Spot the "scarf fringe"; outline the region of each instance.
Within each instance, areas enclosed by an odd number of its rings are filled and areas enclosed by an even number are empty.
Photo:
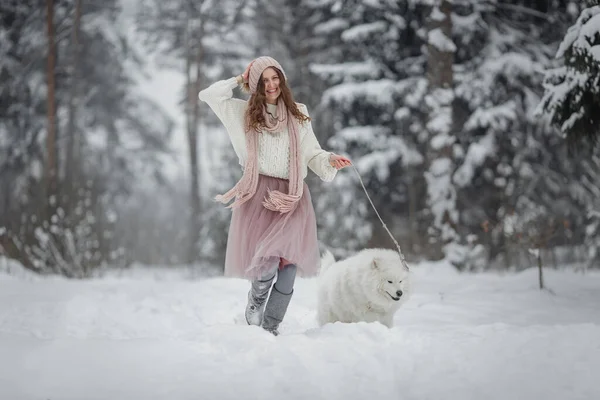
[[[299,200],[301,199],[302,195],[294,195],[282,193],[281,191],[268,189],[268,194],[263,201],[263,206],[268,209],[272,211],[278,211],[281,213],[286,213],[294,210]]]
[[[250,182],[250,189],[246,191],[242,191],[241,187],[246,183],[243,177],[236,185],[227,192],[223,194],[215,196],[215,200],[224,204],[226,204],[235,198],[235,201],[226,207],[230,209],[238,207],[246,202],[251,199],[256,189],[258,181],[257,179]]]

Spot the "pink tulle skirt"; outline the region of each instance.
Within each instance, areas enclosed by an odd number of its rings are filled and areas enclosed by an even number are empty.
[[[297,267],[297,275],[306,277],[315,275],[319,267],[320,257],[317,239],[317,231],[315,215],[308,186],[304,182],[303,195],[294,211],[283,214],[266,209],[261,203],[267,194],[267,189],[288,193],[288,180],[267,176],[260,174],[257,190],[254,196],[250,200],[238,207],[233,209],[229,230],[224,271],[225,276],[252,279],[259,277],[279,264],[282,258],[288,263],[294,263]]]

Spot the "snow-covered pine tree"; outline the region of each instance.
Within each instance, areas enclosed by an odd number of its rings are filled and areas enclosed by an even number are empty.
[[[557,28],[568,20],[568,1],[553,5],[539,4],[529,9],[516,2],[489,3],[472,1],[456,4],[453,16],[453,38],[458,47],[455,63],[456,98],[454,112],[458,143],[454,148],[457,165],[453,180],[458,189],[457,204],[461,212],[459,225],[471,250],[484,256],[477,263],[480,267],[486,265],[486,259],[511,255],[503,235],[488,230],[489,224],[501,227],[503,218],[510,218],[515,213],[524,217],[530,208],[548,205],[547,216],[555,205],[548,201],[550,194],[563,193],[564,185],[558,185],[550,179],[536,179],[543,176],[569,176],[568,170],[558,166],[563,153],[534,114],[541,95],[541,79],[538,73],[551,56],[557,43]],[[563,213],[571,212],[572,207],[563,207]],[[537,190],[527,190],[534,183]],[[466,270],[476,267],[465,265]]]
[[[430,257],[436,258],[445,257],[459,268],[463,268],[465,253],[457,227],[459,220],[459,211],[456,204],[456,189],[452,180],[455,167],[453,147],[456,141],[453,122],[454,84],[454,53],[458,50],[452,39],[452,2],[445,0],[424,2],[431,4],[427,24],[427,94],[424,103],[427,114],[426,132],[428,136],[426,156],[427,203],[432,217],[432,222],[430,228]]]
[[[33,266],[21,249],[23,242],[29,242],[33,231],[32,224],[40,220],[41,215],[36,215],[36,210],[40,210],[46,202],[41,190],[43,163],[43,151],[39,142],[45,126],[45,98],[40,93],[45,78],[43,68],[45,59],[40,54],[45,54],[43,38],[44,7],[33,7],[40,2],[32,1],[18,2],[4,0],[0,2],[0,39],[3,43],[0,47],[0,106],[0,191],[0,227],[3,227],[2,244],[10,257],[16,258],[29,268]],[[36,60],[36,63],[25,64],[24,60]]]
[[[548,62],[544,80],[544,93],[536,111],[536,115],[549,119],[551,124],[560,132],[561,141],[565,138],[570,150],[577,150],[577,158],[572,151],[558,166],[568,170],[568,175],[569,220],[573,229],[574,252],[580,245],[584,246],[588,266],[598,266],[600,242],[598,236],[598,219],[600,208],[598,201],[600,178],[600,160],[597,155],[597,146],[600,121],[597,116],[600,109],[600,93],[598,86],[600,75],[600,58],[594,49],[600,48],[600,1],[588,0],[580,4],[570,2],[567,11],[575,20],[566,31],[554,55],[554,60]],[[560,204],[564,207],[565,201]]]
[[[58,45],[62,61],[61,68],[67,72],[58,79],[60,102],[63,115],[70,116],[60,120],[60,129],[64,138],[72,135],[76,138],[73,159],[69,161],[76,166],[77,174],[70,175],[63,172],[62,179],[72,178],[74,200],[70,208],[63,207],[65,234],[72,243],[68,246],[72,255],[77,255],[71,264],[80,265],[87,276],[91,267],[102,264],[123,264],[127,262],[126,252],[117,234],[119,206],[134,192],[136,185],[149,179],[163,180],[161,155],[167,153],[172,123],[158,105],[149,100],[135,87],[137,74],[140,68],[139,55],[127,39],[127,26],[121,18],[121,2],[116,0],[107,1],[102,4],[80,3],[81,18],[77,36],[79,53],[73,39],[77,15],[77,2],[71,0],[65,3],[62,15],[68,16],[63,23],[65,39]],[[66,142],[62,149],[62,171],[69,169]],[[77,110],[72,121],[72,101],[76,104]],[[78,54],[78,62],[73,64],[74,54]]]
[[[169,123],[157,107],[131,88],[131,75],[135,70],[136,64],[118,23],[119,1],[81,4],[81,25],[78,39],[81,43],[79,70],[86,74],[77,74],[72,63],[72,31],[77,2],[70,0],[56,0],[54,6],[56,25],[56,72],[57,138],[57,161],[59,165],[59,193],[55,215],[50,216],[50,225],[44,225],[41,213],[45,199],[42,173],[46,155],[41,146],[45,139],[46,43],[45,8],[35,1],[15,2],[0,2],[2,10],[3,49],[8,49],[7,58],[2,57],[1,76],[9,82],[0,95],[2,103],[11,107],[1,107],[0,124],[0,183],[3,188],[3,204],[0,223],[4,228],[3,242],[11,243],[9,256],[20,259],[26,266],[40,272],[57,272],[70,276],[86,276],[94,266],[115,261],[123,253],[114,240],[117,202],[126,196],[138,174],[160,170],[157,155],[166,148],[165,142],[168,137]],[[67,167],[76,169],[76,174],[66,174],[67,134],[72,128],[81,139],[77,145],[77,158]],[[78,112],[73,120],[68,119],[70,106],[77,102]],[[67,187],[74,188],[66,197],[61,191]],[[68,208],[62,200],[71,196]],[[78,91],[72,90],[74,82],[78,84]],[[65,176],[73,180],[66,185]]]
[[[270,55],[279,60],[285,70],[296,100],[306,104],[311,111],[320,99],[321,81],[309,70],[309,65],[326,57],[322,50],[329,47],[320,36],[315,35],[315,27],[328,17],[331,13],[331,7],[336,2],[329,0],[317,2],[309,0],[257,0],[253,21],[256,27],[257,40],[254,49],[257,55]]]
[[[587,216],[585,231],[585,239],[587,264],[585,264],[585,268],[596,268],[597,270],[600,263],[600,211],[600,206],[597,202],[598,197],[595,197],[596,202],[595,206],[590,207]],[[596,196],[600,196],[600,193],[596,190]]]
[[[315,27],[315,39],[325,43],[328,57],[314,63],[310,69],[330,86],[324,91],[321,104],[331,123],[332,137],[325,144],[332,150],[349,156],[359,172],[376,207],[387,225],[401,245],[406,254],[422,252],[426,247],[419,229],[419,221],[424,205],[421,201],[425,187],[420,167],[425,158],[419,149],[419,138],[423,128],[419,106],[425,94],[424,61],[420,51],[422,40],[416,32],[422,25],[421,8],[408,1],[365,1],[356,0],[347,2],[327,1],[327,9],[318,14],[323,19]],[[316,203],[323,240],[331,247],[352,252],[364,246],[395,247],[377,218],[352,169],[346,169],[339,173],[333,184],[334,190],[330,190]]]
[[[545,113],[571,145],[584,144],[596,145],[600,137],[600,0],[586,0],[587,7],[583,8],[576,22],[569,28],[556,53],[556,58],[562,61],[561,65],[547,70],[544,82],[545,94],[540,104],[541,112]]]
[[[224,132],[220,132],[222,125],[209,108],[201,105],[197,95],[199,91],[217,80],[240,74],[254,55],[253,48],[257,42],[254,35],[255,29],[247,22],[255,7],[252,2],[228,0],[219,1],[205,0],[199,1],[167,2],[160,0],[144,0],[140,5],[137,23],[138,31],[145,36],[148,47],[156,57],[164,57],[164,66],[181,71],[187,83],[182,87],[181,104],[185,112],[189,157],[189,205],[187,209],[187,233],[184,237],[188,244],[184,261],[190,263],[201,259],[222,266],[225,244],[222,236],[214,235],[215,231],[227,231],[230,212],[218,206],[202,207],[204,197],[211,200],[217,192],[221,193],[232,186],[239,175],[235,158]],[[214,159],[217,154],[226,154],[222,160]]]
[[[507,0],[502,2],[461,1],[453,3],[451,39],[456,46],[453,65],[454,93],[451,130],[457,139],[450,149],[455,166],[451,180],[456,192],[457,228],[463,244],[464,270],[490,268],[489,259],[506,258],[511,253],[501,229],[504,220],[515,217],[527,219],[535,208],[545,210],[542,217],[553,218],[570,229],[563,229],[549,241],[549,247],[563,242],[582,243],[578,233],[584,213],[581,199],[569,190],[582,191],[560,183],[578,176],[579,166],[563,163],[564,150],[533,113],[542,95],[541,77],[538,73],[558,47],[560,27],[568,23],[575,3],[567,1],[541,2],[528,9],[518,1]],[[412,0],[405,2],[354,2],[346,9],[337,2],[327,2],[330,13],[317,29],[329,44],[331,57],[337,64],[314,65],[313,69],[332,87],[325,92],[323,104],[332,115],[334,135],[329,143],[353,157],[359,166],[371,155],[378,165],[387,163],[380,148],[397,149],[394,133],[409,133],[400,137],[417,153],[415,168],[402,169],[401,175],[377,176],[372,168],[365,168],[369,189],[379,210],[394,213],[383,216],[388,223],[410,207],[397,195],[390,201],[388,190],[398,192],[402,181],[407,180],[415,196],[419,218],[402,224],[425,239],[431,210],[424,206],[426,197],[423,168],[426,152],[430,145],[427,125],[433,114],[427,111],[427,84],[422,47],[428,40],[428,31],[423,18],[429,15],[433,1]],[[356,238],[367,239],[379,223],[373,215],[368,215],[369,207],[360,188],[350,174],[343,174],[335,180],[340,190],[318,203],[319,214],[326,216],[322,231],[332,230],[325,240],[336,241],[340,247],[353,249],[368,244]],[[387,20],[392,15],[407,26],[400,31],[401,40],[398,45],[386,34]],[[384,93],[390,96],[395,111],[392,123],[377,106]],[[366,83],[382,82],[382,77],[389,77],[399,86],[389,85],[365,94]],[[371,126],[377,124],[394,130],[375,136],[367,136]],[[424,246],[416,251],[428,257]],[[384,232],[381,241],[388,240]],[[401,243],[411,243],[402,237]]]

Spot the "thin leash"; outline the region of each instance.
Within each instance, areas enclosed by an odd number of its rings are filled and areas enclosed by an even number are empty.
[[[351,164],[355,172],[364,191],[372,207],[384,228],[392,239],[396,246],[402,262],[404,266],[407,270],[410,270],[403,254],[401,250],[400,246],[394,237],[389,230],[379,214],[370,197],[365,186],[357,169],[355,165]]]

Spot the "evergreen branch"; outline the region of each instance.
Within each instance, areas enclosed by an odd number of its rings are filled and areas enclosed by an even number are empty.
[[[247,0],[242,0],[237,8],[231,21],[229,27],[230,29],[240,21],[241,15],[243,10],[246,6],[247,2]]]
[[[554,20],[545,13],[543,13],[534,9],[519,5],[510,4],[508,3],[497,2],[495,3],[487,3],[487,5],[492,7],[501,8],[519,12],[550,21]]]

